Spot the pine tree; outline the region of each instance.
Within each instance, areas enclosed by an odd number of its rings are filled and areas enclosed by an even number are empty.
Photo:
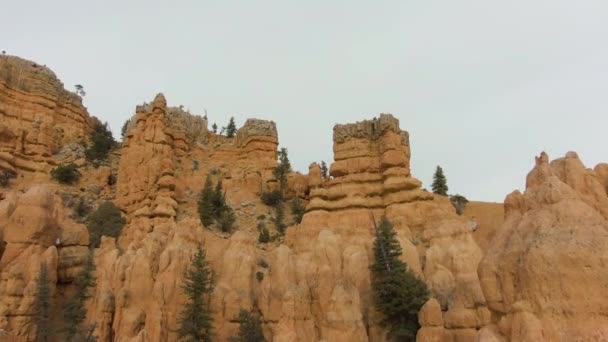
[[[213,290],[212,277],[212,272],[206,260],[206,255],[202,246],[199,246],[197,252],[191,261],[190,265],[185,271],[183,289],[187,298],[186,302],[183,309],[180,314],[178,335],[185,341],[198,342],[206,342],[212,339],[213,320],[211,316],[211,311],[208,299]]]
[[[213,123],[212,128],[213,133],[217,133],[217,131],[218,127],[216,123]]]
[[[101,124],[101,122],[97,122],[94,127],[94,131],[91,137],[91,144],[89,148],[85,151],[86,158],[90,161],[96,161],[105,160],[112,149],[116,144],[116,143],[109,128],[107,123]]]
[[[327,164],[323,161],[321,161],[321,166],[320,164],[322,178],[327,178],[328,176],[328,169]]]
[[[284,223],[285,216],[283,204],[279,203],[275,208],[275,216],[273,220],[275,224],[275,226],[277,230],[280,234],[283,234],[286,228],[286,226]]]
[[[84,268],[77,277],[74,283],[76,288],[72,297],[67,300],[64,312],[64,321],[69,323],[68,324],[65,330],[65,340],[69,342],[84,341],[89,341],[91,338],[91,331],[87,331],[83,325],[86,318],[85,302],[90,297],[89,293],[89,287],[95,286],[94,272],[95,268],[93,257],[93,251],[91,248]]]
[[[396,341],[415,341],[416,333],[419,328],[417,313],[429,297],[428,289],[425,283],[419,279],[415,275],[400,258],[402,251],[391,223],[384,216],[376,230],[376,238],[373,245],[374,261],[371,267],[372,275],[372,287],[374,294],[374,301],[376,309],[383,314],[384,318],[382,322],[389,330],[389,336]]]
[[[282,191],[286,187],[287,175],[292,171],[290,162],[288,157],[288,153],[286,148],[281,148],[278,154],[279,163],[278,164],[273,171],[275,177],[279,182]]]
[[[259,316],[248,311],[244,310],[240,310],[239,317],[239,331],[238,335],[230,340],[232,342],[266,342],[265,338],[262,331],[262,324]]]
[[[223,211],[226,204],[225,201],[225,195],[223,191],[223,189],[222,180],[220,179],[217,183],[215,189],[213,193],[212,200],[213,211],[212,211],[214,219],[218,219]]]
[[[212,183],[211,176],[207,175],[203,188],[199,196],[198,206],[198,210],[201,222],[205,227],[209,228],[213,222],[213,202],[214,192],[212,187]]]
[[[439,166],[437,166],[435,173],[434,172],[432,187],[433,193],[444,196],[447,196],[448,187],[447,184],[447,180],[444,174],[443,169]]]
[[[131,119],[127,119],[124,123],[121,129],[121,136],[124,140],[124,138],[128,130],[128,127],[131,121]]]
[[[291,205],[291,209],[293,218],[296,223],[300,224],[302,220],[305,213],[305,208],[303,205],[301,200],[297,197],[295,197],[292,202]]]
[[[49,342],[53,334],[51,323],[51,297],[50,282],[46,263],[43,263],[40,268],[40,272],[37,285],[37,290],[34,303],[35,322],[36,330],[36,342]]]
[[[227,126],[226,127],[226,136],[230,138],[234,137],[236,133],[237,130],[236,125],[234,119],[234,117],[231,117]]]

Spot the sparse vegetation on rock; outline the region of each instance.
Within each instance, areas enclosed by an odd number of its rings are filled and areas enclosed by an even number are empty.
[[[37,289],[34,304],[34,311],[35,319],[34,321],[36,329],[36,342],[46,342],[51,341],[52,336],[54,336],[54,331],[51,324],[52,306],[52,300],[50,286],[50,281],[48,273],[48,268],[46,262],[40,265],[40,271],[37,282]]]
[[[16,172],[10,169],[4,169],[0,170],[0,187],[6,187],[10,184],[10,179],[12,179],[16,177]]]
[[[235,136],[237,130],[235,122],[234,117],[231,117],[228,124],[225,129],[226,135],[227,137],[231,138]]]
[[[76,183],[80,177],[80,173],[77,169],[77,167],[74,163],[70,163],[65,165],[61,164],[51,171],[51,177],[58,182],[64,184],[71,184]]]
[[[375,307],[383,316],[382,323],[388,328],[390,337],[395,341],[416,341],[416,333],[419,328],[418,317],[418,312],[422,306],[429,299],[429,292],[425,283],[416,276],[400,258],[402,251],[392,224],[384,216],[376,230],[376,237],[373,245],[374,261],[371,267],[372,275],[372,285]]]
[[[296,223],[300,224],[305,213],[305,209],[306,209],[302,203],[302,202],[299,197],[297,197],[292,200],[291,205],[291,209],[293,218]]]
[[[436,170],[433,176],[432,188],[433,192],[433,193],[444,196],[447,196],[447,193],[448,189],[446,176],[444,174],[443,169],[439,166],[437,166]]]
[[[119,208],[115,206],[112,202],[106,201],[99,206],[96,211],[90,214],[87,219],[87,223],[90,239],[90,246],[96,248],[100,246],[101,236],[108,236],[117,238],[120,234],[126,222],[122,216]]]
[[[179,317],[179,324],[178,335],[185,341],[207,342],[212,341],[213,333],[213,319],[211,315],[211,308],[208,300],[213,290],[212,275],[212,271],[206,259],[206,254],[202,246],[199,246],[196,253],[184,273],[184,278],[182,288],[187,298]]]
[[[283,194],[281,190],[277,189],[272,191],[263,192],[261,196],[261,199],[263,203],[269,206],[275,207],[281,203],[282,203],[283,199]]]
[[[128,126],[130,125],[131,119],[127,119],[124,123],[121,129],[121,137],[124,138],[128,130]]]
[[[98,162],[106,159],[109,153],[116,145],[116,141],[115,141],[109,128],[108,127],[107,123],[102,124],[101,122],[97,121],[95,125],[93,134],[91,136],[90,145],[85,152],[86,158],[90,161]]]
[[[468,204],[468,199],[461,195],[458,194],[450,196],[450,201],[454,207],[458,215],[462,215],[466,206],[467,202]]]
[[[250,312],[246,310],[240,310],[239,315],[239,331],[238,335],[230,339],[230,342],[266,342],[265,338],[262,331],[262,326],[260,318],[257,314]],[[258,274],[262,273],[262,279],[264,273],[258,272]]]
[[[198,207],[199,216],[202,224],[208,228],[215,222],[223,232],[229,232],[231,231],[236,220],[236,216],[233,209],[227,204],[221,181],[220,179],[217,183],[215,189],[213,189],[211,175],[207,175],[205,183],[199,196]]]
[[[324,162],[326,161],[321,161],[320,167],[321,171],[321,174],[323,178],[327,178],[328,176],[328,168],[326,163]]]
[[[93,341],[92,335],[95,326],[84,326],[84,322],[86,318],[86,310],[85,306],[86,302],[90,297],[89,288],[96,286],[94,277],[95,267],[93,256],[93,250],[91,249],[86,260],[85,267],[79,274],[74,282],[75,290],[73,294],[67,301],[64,308],[64,319],[66,323],[64,340],[68,342]]]

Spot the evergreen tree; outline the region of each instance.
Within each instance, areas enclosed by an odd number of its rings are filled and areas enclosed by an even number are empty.
[[[121,129],[121,136],[124,140],[124,138],[127,132],[129,124],[130,124],[131,120],[132,119],[127,119],[124,123]]]
[[[212,128],[213,133],[217,133],[217,131],[218,127],[216,123],[213,123]]]
[[[107,236],[117,238],[119,237],[123,227],[126,223],[126,221],[122,216],[120,209],[110,201],[106,201],[99,206],[96,211],[90,214],[87,218],[86,222],[89,233],[90,241],[90,246],[97,248],[100,244],[102,236]]]
[[[444,196],[447,196],[448,187],[447,184],[447,180],[444,174],[443,169],[439,166],[437,166],[436,170],[433,176],[433,180],[432,187],[433,193]]]
[[[376,238],[373,245],[374,261],[371,267],[372,275],[372,285],[375,307],[384,317],[382,322],[389,330],[389,336],[396,341],[415,341],[416,333],[419,328],[417,313],[429,297],[428,289],[425,283],[419,279],[415,275],[400,258],[402,251],[391,223],[384,216],[376,230]]]
[[[95,286],[94,272],[95,268],[93,257],[93,249],[90,249],[85,266],[74,282],[75,287],[75,291],[71,298],[68,299],[64,310],[64,321],[68,323],[65,332],[65,340],[70,342],[91,341],[91,331],[87,331],[83,325],[86,318],[85,302],[90,297],[89,293],[89,287]]]
[[[234,117],[231,117],[227,126],[226,127],[226,136],[230,138],[234,137],[236,133],[237,130],[236,125],[234,119]]]
[[[212,187],[212,183],[211,176],[207,175],[203,188],[199,196],[198,206],[198,210],[201,222],[205,227],[209,228],[213,221],[213,202],[214,192]]]
[[[236,221],[236,216],[233,209],[229,206],[225,204],[224,204],[221,209],[217,222],[221,230],[228,233],[231,232],[233,226]]]
[[[277,230],[280,234],[283,234],[286,228],[286,226],[284,222],[285,217],[284,208],[282,203],[279,203],[275,208],[275,216],[273,220],[275,224],[275,226]]]
[[[112,148],[116,145],[116,141],[115,141],[109,128],[108,127],[107,123],[102,124],[98,121],[94,127],[94,131],[91,137],[91,144],[89,148],[85,151],[85,155],[88,160],[93,161],[105,160]]]
[[[231,339],[231,342],[266,342],[265,338],[262,331],[262,324],[259,316],[248,311],[244,310],[240,310],[239,317],[239,332],[237,336]]]
[[[291,209],[293,218],[296,223],[300,224],[305,213],[305,208],[303,205],[301,200],[297,197],[295,197],[292,202],[291,205]]]
[[[327,178],[328,176],[328,169],[327,164],[323,161],[321,161],[321,166],[320,164],[322,178]]]
[[[223,189],[222,180],[220,179],[217,183],[214,191],[212,197],[212,203],[213,209],[212,213],[214,218],[219,218],[226,205],[225,200],[225,195],[223,191]]]
[[[278,164],[273,171],[275,177],[279,182],[282,191],[286,187],[287,175],[292,171],[290,162],[288,157],[288,153],[286,148],[281,148],[278,154],[279,163]]]
[[[213,320],[211,316],[211,311],[208,299],[213,290],[212,277],[212,272],[206,260],[206,255],[202,246],[199,246],[197,252],[191,261],[190,265],[185,271],[183,289],[187,298],[186,302],[183,309],[180,314],[178,335],[185,341],[198,342],[206,342],[212,339]]]
[[[46,342],[50,340],[53,335],[51,323],[51,292],[50,290],[48,270],[46,263],[43,263],[40,268],[40,272],[37,285],[37,290],[34,303],[35,322],[36,330],[36,342]]]

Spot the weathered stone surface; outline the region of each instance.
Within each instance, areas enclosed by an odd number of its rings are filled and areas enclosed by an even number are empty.
[[[536,167],[528,174],[525,193],[514,192],[505,199],[506,217],[504,223],[488,247],[487,253],[480,265],[479,272],[484,293],[493,314],[494,323],[499,325],[501,334],[507,339],[514,341],[551,340],[600,340],[608,338],[608,299],[595,294],[603,292],[608,281],[606,269],[608,262],[608,223],[606,219],[607,197],[602,185],[591,171],[584,168],[576,155],[570,151],[564,158],[549,163],[548,155],[542,153],[536,160]]]
[[[64,145],[85,140],[91,132],[94,122],[86,111],[79,96],[64,89],[63,85],[51,70],[42,65],[13,56],[1,55],[0,60],[0,167],[14,169],[19,173],[37,171],[47,173],[54,164],[52,155]]]

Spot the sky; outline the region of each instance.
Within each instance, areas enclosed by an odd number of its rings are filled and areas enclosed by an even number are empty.
[[[161,91],[172,106],[183,105],[195,114],[208,113],[209,121],[223,127],[233,115],[239,127],[251,116],[277,122],[280,146],[287,148],[294,168],[306,172],[311,161],[332,161],[332,125],[357,121],[392,112],[410,134],[412,173],[429,189],[435,167],[441,165],[448,179],[449,193],[463,195],[471,200],[500,201],[514,189],[524,190],[525,177],[534,164],[534,156],[545,150],[551,158],[561,157],[568,151],[577,151],[587,168],[608,160],[605,135],[608,124],[608,2],[604,0],[471,0],[449,1],[428,0],[374,1],[266,0],[252,1],[135,1],[1,0],[0,50],[49,66],[71,91],[74,84],[82,84],[87,94],[83,101],[90,113],[108,122],[117,137],[123,122],[133,114],[137,104],[151,100]]]

